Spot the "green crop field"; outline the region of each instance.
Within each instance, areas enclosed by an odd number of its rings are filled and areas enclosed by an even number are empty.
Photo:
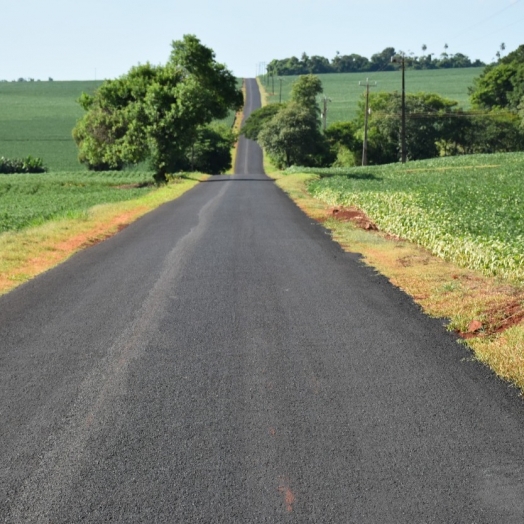
[[[82,116],[83,110],[76,101],[83,92],[91,93],[102,83],[99,81],[57,81],[53,82],[0,82],[0,155],[10,158],[32,156],[42,158],[46,166],[52,171],[83,171],[86,169],[77,161],[77,149],[71,134],[76,121]]]
[[[524,281],[524,153],[461,156],[390,165],[332,169],[294,168],[303,172],[319,173],[321,177],[310,184],[309,189],[313,195],[332,206],[355,206],[361,209],[383,230],[424,246],[435,254],[464,266],[517,281]]]
[[[118,172],[75,172],[32,174],[0,175],[0,232],[14,231],[41,224],[53,219],[82,217],[90,207],[100,204],[134,199],[154,189],[151,172],[122,171]]]
[[[20,158],[30,156],[42,158],[46,167],[52,172],[63,171],[88,171],[77,159],[78,152],[72,136],[72,130],[78,119],[85,113],[77,102],[82,92],[93,93],[102,81],[47,81],[45,82],[0,82],[0,155],[9,158]],[[234,124],[235,112],[233,111],[221,122],[230,127]],[[237,85],[243,85],[240,78]],[[142,164],[139,169],[143,169]]]
[[[322,82],[324,89],[324,94],[332,101],[328,103],[327,123],[351,120],[356,116],[358,99],[363,95],[365,88],[359,85],[359,81],[365,83],[367,78],[371,82],[377,82],[377,87],[372,88],[372,92],[401,90],[401,71],[392,72],[366,73],[347,73],[318,75]],[[468,89],[473,83],[473,79],[481,74],[484,68],[462,68],[456,69],[421,70],[405,70],[406,93],[424,92],[433,92],[456,101],[465,109],[469,107]],[[298,76],[283,76],[282,80],[262,77],[262,82],[269,95],[268,102],[278,102],[280,98],[280,82],[282,86],[282,102],[290,98],[291,86]]]

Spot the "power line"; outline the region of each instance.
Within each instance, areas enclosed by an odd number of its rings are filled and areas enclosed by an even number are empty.
[[[450,40],[454,39],[486,22],[494,18],[509,9],[515,6],[521,0],[516,0],[507,6],[491,15],[470,26],[464,30],[451,37]]]
[[[481,36],[472,40],[468,41],[464,44],[462,45],[467,45],[467,44],[476,42],[480,40],[493,35],[494,34],[504,30],[514,25],[521,23],[524,19],[520,19],[518,20],[513,22],[490,33],[486,34],[484,34]]]

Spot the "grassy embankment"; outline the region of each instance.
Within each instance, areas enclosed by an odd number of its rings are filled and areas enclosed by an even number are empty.
[[[500,376],[524,390],[524,203],[522,196],[524,165],[524,153],[445,158],[399,165],[357,167],[338,172],[334,170],[313,170],[309,173],[282,174],[265,158],[265,169],[307,214],[323,222],[332,232],[333,237],[345,250],[361,253],[365,262],[374,267],[407,293],[430,315],[449,320],[448,328],[459,333],[478,359],[493,369]],[[375,232],[364,231],[350,221],[341,220],[347,207],[363,209],[382,231]],[[423,85],[417,90],[432,90],[455,99],[460,97],[435,88],[434,82],[431,88]],[[334,215],[334,207],[340,211]]]
[[[324,95],[332,100],[328,104],[327,123],[351,120],[356,117],[358,101],[364,92],[364,88],[359,85],[359,81],[365,82],[367,77],[371,81],[376,81],[378,85],[371,92],[386,91],[401,91],[401,72],[392,72],[366,73],[349,73],[316,75],[321,79],[324,90]],[[442,96],[459,102],[460,106],[466,109],[470,107],[468,96],[468,87],[472,85],[474,78],[479,76],[484,68],[461,68],[453,69],[406,71],[406,92],[415,93],[423,91],[434,92]],[[268,93],[268,102],[278,102],[280,98],[280,83],[277,77],[274,82],[261,78],[261,82]],[[282,81],[282,101],[290,100],[291,86],[298,76],[283,76]]]

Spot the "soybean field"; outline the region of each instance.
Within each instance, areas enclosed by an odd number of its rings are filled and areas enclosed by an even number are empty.
[[[401,71],[396,71],[381,72],[325,74],[317,75],[322,81],[325,96],[331,100],[328,104],[327,123],[351,120],[356,117],[358,102],[365,91],[365,87],[359,85],[359,81],[365,83],[368,78],[370,83],[377,82],[377,86],[372,88],[372,92],[383,91],[401,91]],[[473,80],[481,74],[483,68],[473,68],[442,69],[434,70],[405,70],[406,93],[433,92],[450,99],[458,101],[462,108],[467,109],[470,105],[469,101],[468,88],[473,85]],[[267,93],[269,102],[276,102],[289,100],[292,86],[298,76],[268,77],[259,77]]]
[[[133,171],[85,173],[76,172],[0,175],[0,232],[15,231],[38,225],[50,220],[81,217],[87,214],[90,207],[100,204],[134,199],[154,189],[152,182],[153,173]]]
[[[99,81],[47,81],[43,82],[0,82],[0,156],[11,158],[20,158],[30,156],[42,158],[45,166],[51,171],[86,171],[86,168],[79,163],[77,157],[77,148],[72,137],[72,130],[76,122],[82,115],[84,111],[77,102],[82,92],[92,93],[103,82]]]
[[[384,231],[414,242],[430,250],[435,254],[469,268],[480,270],[486,274],[524,282],[524,153],[461,156],[390,165],[327,169],[309,168],[294,168],[304,172],[316,173],[320,176],[309,185],[309,191],[317,198],[330,205],[360,208]]]

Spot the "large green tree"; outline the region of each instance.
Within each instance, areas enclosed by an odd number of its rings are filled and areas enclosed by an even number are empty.
[[[277,103],[271,103],[252,111],[243,124],[241,132],[246,138],[256,141],[260,132],[265,124],[269,121],[283,108],[285,104]]]
[[[258,141],[279,168],[295,165],[303,165],[307,166],[320,165],[329,157],[334,157],[324,136],[320,131],[320,108],[316,97],[323,92],[322,83],[317,76],[309,74],[300,76],[292,87],[290,102],[283,104],[270,104],[255,111],[247,118],[241,132],[247,137]]]
[[[449,125],[451,114],[456,107],[457,103],[432,93],[406,94],[406,142],[408,158],[412,160],[416,160],[434,157],[439,155],[439,147],[437,143],[439,140],[448,139]],[[380,164],[398,161],[400,157],[401,143],[401,124],[402,106],[400,93],[379,92],[371,94],[369,98],[370,112],[368,138],[368,159],[370,163]],[[356,135],[361,139],[364,131],[364,100],[360,100],[360,117],[356,120],[357,131]]]
[[[317,161],[316,157],[323,142],[323,136],[321,135],[316,114],[307,107],[296,102],[290,102],[282,109],[268,122],[264,125],[258,136],[259,142],[279,168],[288,167],[292,165],[315,165]]]
[[[321,81],[316,75],[310,74],[301,76],[293,83],[291,91],[291,100],[297,104],[311,111],[319,116],[320,114],[320,109],[317,96],[323,93],[323,89]]]
[[[486,67],[480,77],[476,79],[474,85],[470,90],[470,94],[473,105],[485,109],[507,109],[515,111],[524,96],[524,45],[521,46],[500,60],[497,64],[493,64]]]
[[[72,132],[79,148],[79,159],[93,169],[113,169],[146,160],[150,161],[158,180],[165,180],[166,174],[186,169],[190,166],[195,143],[205,135],[201,130],[215,119],[224,118],[230,110],[237,110],[242,106],[243,98],[234,76],[224,65],[216,62],[214,52],[203,44],[193,35],[185,35],[182,40],[173,41],[170,59],[165,66],[153,66],[148,64],[132,68],[129,73],[115,80],[106,81],[92,96],[82,95],[80,102],[86,113]]]

